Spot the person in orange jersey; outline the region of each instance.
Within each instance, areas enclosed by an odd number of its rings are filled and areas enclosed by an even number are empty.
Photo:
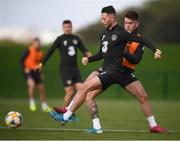
[[[26,81],[27,82],[29,99],[29,105],[30,111],[35,111],[37,110],[34,98],[34,92],[35,88],[37,88],[39,92],[41,101],[42,111],[49,112],[51,109],[48,105],[46,101],[46,97],[44,85],[42,81],[42,73],[37,69],[37,65],[41,62],[43,55],[43,53],[40,47],[40,40],[37,38],[35,38],[32,42],[28,49],[25,50],[22,55],[20,61],[21,66],[23,70]]]

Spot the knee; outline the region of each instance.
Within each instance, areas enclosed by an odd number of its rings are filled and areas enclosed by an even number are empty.
[[[145,94],[139,97],[139,101],[143,104],[147,102],[148,100],[148,96]]]
[[[70,95],[70,96],[74,94],[74,89],[73,88],[71,89],[66,90],[66,95]]]
[[[88,93],[85,99],[86,103],[91,103],[89,102],[93,101],[93,97],[89,94],[91,93]]]
[[[81,87],[79,91],[82,92],[88,92],[89,88],[90,88],[90,84],[87,82],[85,82]]]

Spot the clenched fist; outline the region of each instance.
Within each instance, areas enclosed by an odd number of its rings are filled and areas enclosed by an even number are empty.
[[[82,59],[82,63],[83,65],[87,65],[89,61],[89,58],[87,57],[83,57]]]
[[[157,49],[156,48],[156,52],[154,54],[154,58],[156,59],[160,59],[161,58],[161,54],[162,54],[161,50]]]

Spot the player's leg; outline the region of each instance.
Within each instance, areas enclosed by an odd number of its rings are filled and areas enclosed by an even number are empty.
[[[65,92],[64,101],[63,107],[68,107],[68,105],[69,105],[72,98],[74,94],[74,87],[72,84],[71,86],[67,86],[64,88]]]
[[[139,103],[140,101],[141,108],[148,121],[150,127],[150,131],[153,132],[158,132],[162,133],[165,132],[165,129],[162,128],[158,125],[157,124],[154,117],[151,106],[150,105],[148,98],[148,95],[140,81],[136,80],[138,81],[135,81],[126,86],[125,89],[138,99]]]
[[[103,132],[101,126],[99,116],[98,106],[95,100],[95,97],[99,95],[102,91],[102,89],[98,89],[100,90],[96,90],[89,92],[88,93],[85,100],[86,102],[87,107],[92,120],[93,126],[93,128],[88,129],[88,132],[91,133],[101,133]]]
[[[36,107],[34,97],[35,81],[31,78],[31,77],[28,77],[27,80],[28,91],[29,99],[29,107],[31,111],[36,111]]]
[[[148,100],[148,96],[147,93],[144,88],[140,81],[136,80],[138,81],[135,81],[126,86],[125,89],[138,99],[139,103],[140,101],[141,107],[143,112],[146,117],[149,117],[153,115],[152,110],[150,104]]]
[[[99,90],[95,90],[91,92],[88,92],[88,93],[85,100],[88,110],[92,120],[93,128],[88,129],[88,132],[93,133],[102,133],[102,129],[101,126],[98,112],[98,108],[97,104],[95,100],[95,97],[99,95],[102,91],[100,88]],[[100,74],[98,71],[95,71],[91,73],[86,80],[89,80],[96,76]]]
[[[36,85],[37,90],[38,89],[41,102],[41,106],[43,111],[48,112],[52,109],[48,106],[48,105],[46,101],[45,87],[44,86],[43,81],[42,83],[43,76],[40,72],[39,70],[34,70],[32,74],[34,80]]]
[[[82,82],[78,82],[74,84],[75,90],[78,91],[79,91],[82,86],[83,83]]]
[[[86,97],[88,92],[101,89],[105,90],[107,88],[111,85],[115,83],[117,83],[116,78],[116,72],[109,70],[107,70],[97,76],[96,76],[91,79],[84,82],[81,88],[76,94],[73,99],[73,101],[70,106],[66,113],[62,114],[59,114],[51,112],[50,115],[56,120],[61,122],[61,124],[65,124],[75,111],[81,106],[84,101]],[[114,79],[115,77],[116,79]]]
[[[38,83],[37,86],[37,88],[39,92],[41,102],[41,106],[43,111],[47,112],[51,111],[51,109],[48,105],[46,99],[45,88],[43,83]]]
[[[61,111],[62,109],[62,111],[66,110],[66,108],[69,104],[75,92],[74,88],[73,75],[72,70],[68,68],[64,67],[61,67],[60,70],[60,76],[62,80],[64,88],[65,93],[63,107],[57,108],[58,109]]]
[[[101,89],[101,83],[100,79],[96,76],[95,77],[85,82],[84,83],[81,88],[74,97],[73,102],[71,107],[69,108],[71,112],[75,112],[81,105],[84,101],[86,97],[88,92],[93,91],[99,89]]]
[[[67,111],[63,114],[58,114],[55,112],[50,112],[50,114],[55,120],[59,121],[63,125],[68,121],[73,114],[83,103],[86,97],[88,92],[98,89],[101,89],[102,85],[101,84],[100,78],[97,76],[92,79],[84,82],[82,86],[78,92],[76,94],[70,104],[72,106],[69,106]]]

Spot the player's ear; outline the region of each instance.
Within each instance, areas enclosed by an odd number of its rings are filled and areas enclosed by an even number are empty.
[[[113,14],[111,14],[111,18],[113,21],[116,20],[116,16]]]
[[[136,21],[136,29],[139,25],[139,21]]]

